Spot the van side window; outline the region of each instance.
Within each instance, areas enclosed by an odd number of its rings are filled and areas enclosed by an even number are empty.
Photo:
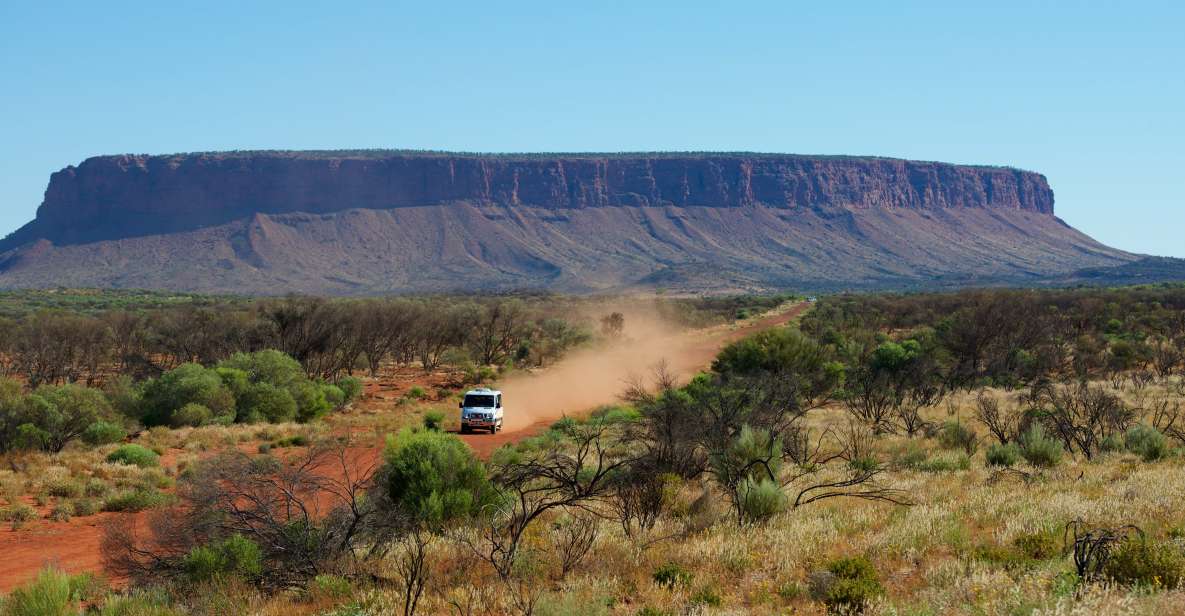
[[[496,405],[497,409],[502,407],[501,394],[498,394],[496,398]]]

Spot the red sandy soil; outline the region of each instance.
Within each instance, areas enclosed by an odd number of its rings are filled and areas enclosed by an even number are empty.
[[[45,566],[53,566],[68,573],[103,572],[101,542],[105,524],[122,516],[134,515],[139,526],[146,519],[147,511],[136,514],[105,513],[58,522],[42,518],[15,531],[7,526],[0,527],[0,593],[5,593],[35,577]],[[650,339],[626,350],[634,363],[670,358],[670,369],[679,376],[686,377],[706,367],[723,346],[746,335],[788,323],[806,310],[810,304],[800,303],[786,310],[750,322],[740,327],[720,327]],[[499,447],[540,433],[565,414],[580,414],[600,405],[616,403],[620,388],[602,387],[590,395],[585,391],[563,400],[570,388],[560,388],[558,402],[544,406],[535,403],[526,413],[507,416],[505,431],[495,434],[459,435],[481,457],[487,457]],[[367,380],[365,393],[371,404],[389,407],[415,383],[429,391],[448,384],[450,377],[444,373],[435,373],[425,377],[421,371],[410,370],[379,381]],[[351,459],[366,464],[377,462],[383,444],[377,443],[370,447],[351,448]],[[536,384],[528,376],[524,383],[502,385],[509,403],[515,387],[523,388],[524,399],[539,395],[539,391],[531,391]],[[627,376],[624,364],[608,375],[619,381]],[[591,358],[602,365],[619,363],[618,357]],[[562,363],[543,371],[540,382],[550,373],[563,371]],[[543,388],[549,396],[555,394],[555,389]]]

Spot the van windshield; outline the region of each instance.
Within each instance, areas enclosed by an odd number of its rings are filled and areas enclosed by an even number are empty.
[[[466,407],[480,407],[491,408],[495,406],[495,395],[467,394],[464,399],[463,405]]]

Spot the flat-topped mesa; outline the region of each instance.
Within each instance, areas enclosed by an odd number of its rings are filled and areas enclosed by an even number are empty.
[[[106,156],[91,158],[53,174],[35,221],[6,241],[8,245],[43,238],[56,242],[72,242],[191,229],[253,216],[290,212],[326,213],[356,208],[383,209],[462,202],[555,209],[627,206],[680,206],[797,208],[831,206],[863,208],[992,208],[1053,214],[1053,194],[1043,175],[1008,168],[969,166],[879,158],[811,156],[741,153],[540,154],[492,155],[394,151],[351,152],[239,152],[149,156]]]

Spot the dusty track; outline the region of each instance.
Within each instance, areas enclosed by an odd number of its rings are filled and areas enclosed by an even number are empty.
[[[806,310],[810,304],[801,303],[738,327],[720,327],[690,332],[676,333],[657,327],[643,327],[641,332],[630,333],[626,341],[614,348],[579,353],[537,374],[513,378],[500,385],[510,406],[504,431],[497,434],[460,435],[479,457],[486,457],[500,446],[540,433],[561,416],[579,414],[599,406],[616,402],[627,379],[634,375],[643,375],[664,359],[670,370],[683,379],[707,367],[719,349],[728,343],[749,334],[788,323]],[[112,519],[129,514],[104,513],[65,522],[37,521],[15,532],[6,526],[0,528],[0,593],[5,593],[35,577],[42,568],[51,565],[71,573],[102,571],[101,541],[105,524]],[[381,449],[377,442],[365,458],[373,459]]]

